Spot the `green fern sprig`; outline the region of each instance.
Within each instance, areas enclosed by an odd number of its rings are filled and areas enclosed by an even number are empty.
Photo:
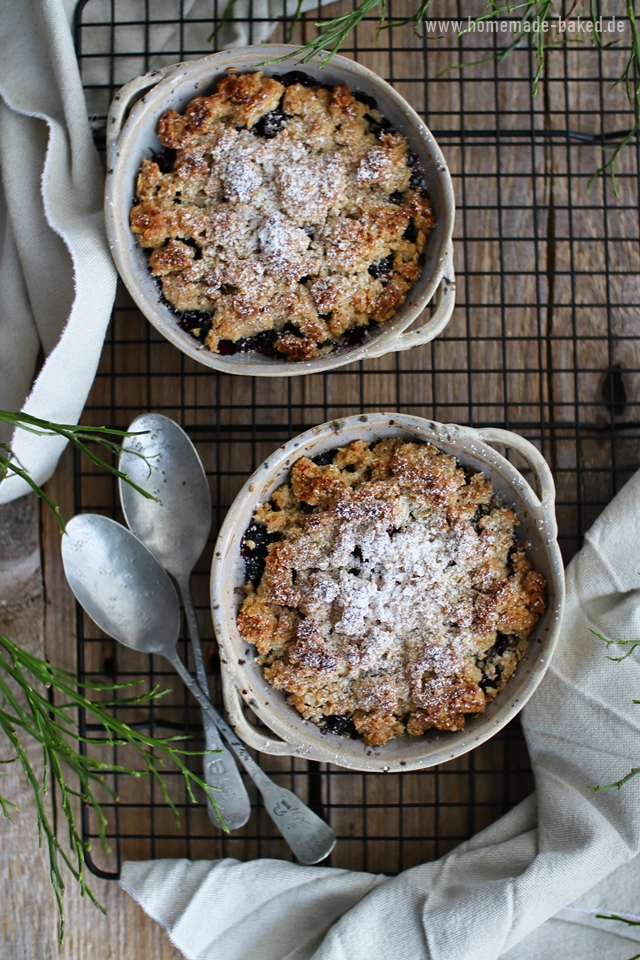
[[[634,651],[638,647],[640,647],[640,640],[612,640],[599,633],[589,627],[589,631],[604,643],[609,648],[613,646],[628,647],[627,651],[622,656],[618,657],[607,656],[608,659],[614,662],[621,662],[627,659]]]
[[[44,420],[25,414],[0,410],[0,421],[27,432],[40,436],[62,436],[95,465],[128,483],[146,498],[155,500],[153,496],[133,482],[129,476],[104,460],[86,445],[90,442],[96,443],[106,450],[118,456],[121,451],[119,442],[115,442],[114,438],[121,440],[137,434],[100,426],[85,426],[61,424]],[[64,521],[58,507],[16,458],[8,443],[0,443],[0,483],[12,474],[22,478],[31,488],[36,495],[51,508],[57,519],[61,532],[65,529]]]
[[[0,725],[15,756],[3,762],[19,762],[35,799],[39,840],[47,847],[51,880],[60,916],[60,938],[64,936],[63,881],[62,866],[66,867],[92,902],[102,910],[86,879],[85,856],[91,845],[82,839],[74,812],[73,799],[80,799],[95,813],[101,844],[108,851],[107,820],[100,802],[100,791],[117,800],[116,793],[106,777],[117,773],[137,777],[152,776],[158,784],[165,802],[179,823],[179,813],[169,793],[162,771],[167,762],[174,764],[182,775],[189,799],[195,803],[194,786],[202,789],[211,802],[222,828],[226,829],[219,812],[214,790],[186,765],[184,757],[203,754],[176,745],[183,737],[151,737],[125,723],[114,715],[112,707],[140,706],[155,701],[167,692],[155,688],[138,696],[97,701],[89,698],[82,690],[109,695],[130,688],[136,683],[108,684],[86,681],[80,686],[74,674],[54,667],[0,635]],[[47,810],[48,785],[50,778],[56,783],[68,831],[68,852],[58,838]],[[126,745],[134,750],[140,763],[139,770],[98,758],[94,753],[100,749]],[[101,730],[101,736],[82,737],[77,731],[74,711],[81,708]],[[43,773],[38,776],[29,758],[26,747],[27,739],[36,741],[42,747]],[[17,805],[0,793],[0,810],[11,821]],[[55,704],[46,693],[53,689],[65,700]],[[78,788],[70,786],[70,773],[77,779]],[[91,755],[82,745],[92,748]]]
[[[444,71],[465,69],[493,60],[503,62],[512,51],[527,41],[531,42],[536,65],[532,88],[535,95],[544,70],[547,53],[553,48],[579,42],[566,32],[554,39],[547,39],[552,17],[560,17],[553,9],[557,0],[520,0],[520,2],[489,0],[486,13],[472,19],[467,27],[459,29],[456,36],[460,37],[472,32],[478,24],[508,16],[515,17],[519,25],[514,38],[498,51],[492,51],[482,58],[452,65]],[[351,11],[331,19],[316,21],[317,36],[299,47],[294,56],[298,63],[307,64],[316,56],[321,56],[321,65],[325,66],[340,50],[358,25],[368,16],[378,16],[378,31],[411,25],[417,35],[422,36],[420,27],[435,0],[416,0],[415,13],[401,19],[387,19],[387,0],[361,0]],[[596,178],[605,173],[610,173],[614,194],[619,196],[614,167],[622,150],[635,140],[640,130],[640,30],[633,0],[624,0],[624,8],[631,31],[631,50],[624,70],[613,86],[623,84],[634,114],[631,127],[617,142],[604,143],[601,148],[609,156],[589,180],[587,190]],[[586,15],[592,26],[588,39],[600,49],[606,49],[618,41],[605,42],[598,27],[599,18],[595,0],[588,0]],[[236,0],[229,0],[218,24],[209,38],[210,42],[232,14]],[[288,40],[302,15],[302,4],[300,0],[288,26]],[[581,0],[575,0],[563,22],[567,23]],[[265,61],[257,66],[280,62],[288,57]],[[426,38],[436,40],[435,36],[428,34]]]
[[[636,648],[640,647],[640,640],[613,640],[588,627],[590,633],[594,635],[605,644],[607,648],[614,646],[628,647],[627,651],[620,657],[615,657],[607,656],[608,659],[614,662],[619,663],[629,658]],[[633,768],[624,776],[618,780],[608,784],[590,786],[594,792],[601,792],[616,789],[620,789],[631,780],[640,774],[640,767]],[[631,701],[635,704],[640,704],[640,699]]]

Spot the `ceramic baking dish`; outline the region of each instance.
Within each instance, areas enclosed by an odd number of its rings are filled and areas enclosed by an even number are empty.
[[[162,146],[157,137],[158,119],[169,107],[181,112],[194,97],[211,93],[228,68],[248,72],[260,62],[292,54],[298,49],[290,46],[262,45],[224,51],[198,60],[181,63],[136,78],[122,88],[113,100],[107,122],[107,171],[105,201],[106,228],[111,251],[121,277],[141,311],[163,336],[187,355],[210,368],[236,374],[280,377],[321,372],[356,361],[410,348],[434,339],[444,328],[452,315],[455,297],[452,242],[454,199],[450,175],[442,154],[430,131],[411,107],[388,83],[358,63],[336,55],[324,69],[318,56],[304,66],[304,72],[328,85],[343,84],[374,97],[382,114],[402,133],[421,161],[437,225],[428,237],[423,271],[394,317],[369,334],[362,344],[342,348],[308,361],[274,360],[253,353],[222,356],[203,348],[188,332],[182,331],[168,306],[160,301],[159,289],[148,270],[148,260],[129,228],[129,215],[133,202],[136,176],[143,159]],[[299,67],[294,60],[260,68],[267,74],[282,73]],[[420,320],[417,329],[407,330],[432,301],[432,308]]]
[[[392,413],[374,413],[330,422],[313,428],[276,450],[247,481],[230,508],[217,540],[211,574],[212,616],[221,654],[224,701],[233,726],[246,743],[267,754],[299,756],[362,771],[405,771],[429,767],[458,757],[494,735],[520,711],[542,679],[558,639],[564,600],[564,569],[557,539],[554,484],[548,465],[539,451],[528,441],[514,433],[495,428],[475,429]],[[244,597],[245,569],[239,546],[257,505],[269,499],[275,489],[287,481],[291,465],[302,455],[312,457],[358,439],[367,440],[396,437],[431,442],[466,466],[483,473],[491,480],[496,494],[514,509],[520,521],[518,540],[529,543],[528,553],[535,569],[543,574],[547,583],[547,609],[532,634],[525,656],[499,696],[489,704],[485,712],[470,718],[462,731],[452,733],[430,730],[420,737],[402,736],[379,747],[366,746],[362,741],[325,733],[316,725],[304,719],[264,677],[254,657],[254,648],[243,639],[236,626],[236,616]],[[535,490],[507,459],[494,448],[495,444],[516,452],[530,468],[535,484]],[[267,732],[247,720],[247,708],[268,728]]]

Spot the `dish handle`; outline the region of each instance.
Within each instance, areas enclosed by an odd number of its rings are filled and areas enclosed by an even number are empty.
[[[175,70],[176,64],[153,71],[138,77],[125,84],[115,96],[110,106],[107,119],[106,141],[107,163],[109,172],[114,169],[118,143],[120,134],[132,107],[145,93],[156,85],[171,71]]]
[[[435,294],[435,309],[428,319],[420,328],[407,332],[402,332],[397,335],[391,347],[388,340],[377,349],[374,345],[366,355],[367,359],[378,357],[392,350],[403,351],[429,342],[439,335],[446,326],[451,318],[455,304],[455,276],[453,262],[453,247],[450,241],[443,256],[443,272],[441,280]]]
[[[268,755],[290,756],[295,754],[294,748],[288,743],[282,740],[273,733],[270,737],[263,734],[259,729],[248,722],[243,709],[243,701],[234,679],[223,666],[222,673],[224,705],[231,725],[242,741],[248,746]]]
[[[537,502],[550,536],[557,538],[557,522],[555,512],[555,483],[549,466],[543,455],[530,441],[519,435],[499,428],[488,427],[473,429],[479,438],[491,444],[498,444],[516,451],[525,461],[532,471],[535,479],[535,490],[532,486]]]

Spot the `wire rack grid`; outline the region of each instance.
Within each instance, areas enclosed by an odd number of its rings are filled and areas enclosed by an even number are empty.
[[[524,434],[544,451],[556,477],[561,548],[568,561],[578,548],[585,530],[640,462],[637,403],[640,285],[638,278],[638,145],[628,147],[618,162],[619,199],[604,175],[587,184],[602,159],[601,146],[623,136],[633,119],[622,88],[611,89],[629,53],[629,29],[611,50],[563,47],[550,50],[536,97],[532,96],[537,63],[529,42],[498,64],[501,35],[487,29],[459,36],[445,24],[484,13],[484,6],[441,1],[443,20],[423,37],[401,26],[378,35],[376,17],[365,17],[341,52],[364,63],[390,81],[425,118],[447,157],[457,198],[456,245],[457,307],[447,330],[432,344],[320,375],[277,381],[214,374],[185,358],[154,331],[120,288],[97,378],[84,419],[124,428],[141,410],[159,410],[182,424],[196,443],[210,479],[215,516],[211,542],[192,580],[216,701],[221,702],[218,665],[208,606],[208,571],[217,527],[245,478],[275,447],[302,429],[336,417],[378,409],[399,410],[446,422],[501,426]],[[294,790],[330,821],[339,838],[330,865],[392,873],[441,855],[509,809],[533,788],[524,738],[517,720],[492,740],[457,761],[418,774],[392,775],[355,774],[329,765],[264,756],[257,759],[272,776]],[[101,144],[108,104],[120,84],[149,69],[212,52],[209,37],[225,6],[207,0],[83,0],[76,9],[76,45],[95,138]],[[96,874],[116,878],[123,860],[153,857],[290,856],[255,796],[249,825],[227,838],[210,826],[204,803],[190,804],[178,773],[167,770],[170,793],[182,817],[178,826],[154,782],[115,778],[119,803],[108,804],[110,854],[95,844],[97,828],[85,808],[83,834],[95,843],[89,864]],[[116,648],[79,610],[77,622],[80,676],[119,681],[141,676],[173,691],[158,704],[142,710],[120,708],[121,716],[156,730],[185,733],[194,748],[203,745],[197,712],[160,661]],[[75,465],[75,508],[121,518],[114,482],[78,461]],[[345,2],[304,14],[291,39],[298,44],[314,36],[315,20],[353,9]],[[251,0],[228,21],[253,41],[255,30],[264,24]],[[389,4],[389,17],[399,19],[413,11],[411,0]],[[272,33],[276,43],[289,36],[285,8]],[[461,71],[454,66],[463,61],[485,61]],[[125,751],[114,749],[118,762],[127,762]]]

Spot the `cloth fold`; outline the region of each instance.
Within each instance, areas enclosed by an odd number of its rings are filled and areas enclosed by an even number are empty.
[[[628,960],[640,938],[640,929],[596,916],[614,913],[633,919],[640,911],[640,776],[620,790],[594,791],[591,787],[617,780],[638,764],[640,756],[640,707],[632,703],[640,694],[640,664],[634,655],[620,664],[607,659],[605,646],[590,630],[615,638],[640,638],[640,511],[640,472],[632,478],[589,531],[584,547],[568,568],[563,637],[545,679],[523,713],[523,725],[536,781],[536,792],[507,815],[441,859],[390,877],[264,860],[244,864],[231,860],[192,864],[184,860],[124,864],[121,884],[160,923],[186,957],[201,960],[237,960],[253,955],[265,960],[416,960],[523,960],[543,955],[564,960],[583,960],[588,954]]]
[[[85,101],[63,0],[11,0],[0,7],[0,163],[2,196],[0,200],[0,276],[3,292],[0,308],[0,408],[22,411],[45,420],[77,423],[94,378],[115,292],[116,273],[106,243],[102,211],[103,174],[87,121]],[[65,444],[58,438],[44,438],[19,430],[11,442],[17,460],[41,485],[50,476]],[[21,479],[11,475],[0,484],[0,504],[24,495],[30,489]],[[35,367],[43,360],[42,367],[32,388]]]

